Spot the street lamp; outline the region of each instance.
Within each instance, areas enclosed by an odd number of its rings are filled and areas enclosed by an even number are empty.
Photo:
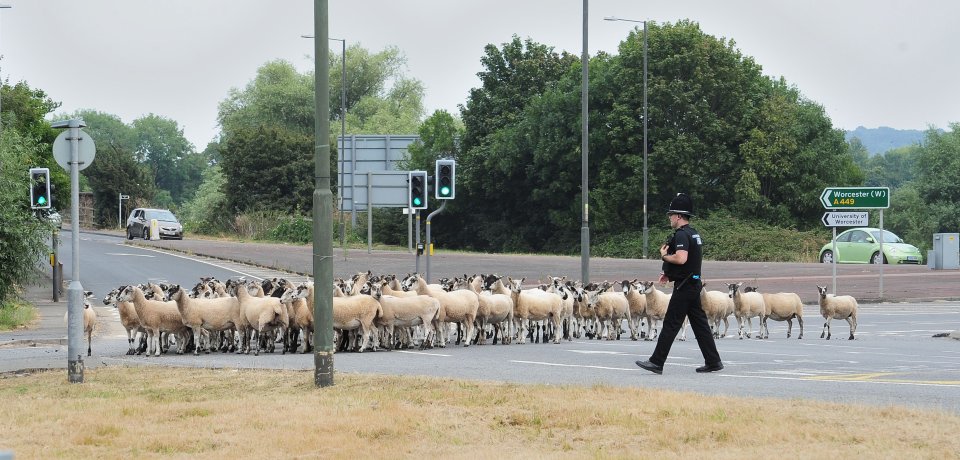
[[[10,5],[4,4],[0,4],[0,9],[9,9],[13,7]],[[2,110],[0,110],[0,133],[2,133]],[[2,88],[2,78],[0,78],[0,88]]]
[[[338,145],[338,156],[345,159],[342,149],[345,145],[346,87],[345,47],[345,39],[331,38],[327,40],[340,41],[342,45],[341,88],[341,108],[340,112],[341,124],[341,141]],[[345,245],[345,227],[343,206],[344,176],[343,167],[345,162],[342,159],[338,165],[338,170],[340,178],[339,183],[340,192],[339,194],[339,210],[340,240],[341,246],[344,252],[344,261],[347,257],[347,253]],[[314,38],[314,35],[301,35],[302,38]]]
[[[639,23],[643,23],[643,124],[643,226],[643,258],[648,258],[648,223],[647,200],[647,120],[647,61],[647,20],[634,20],[614,17],[612,16],[603,18],[607,21],[618,21]]]

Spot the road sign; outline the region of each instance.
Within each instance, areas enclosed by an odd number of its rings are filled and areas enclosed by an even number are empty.
[[[869,216],[869,212],[827,212],[823,214],[822,219],[823,224],[828,227],[864,227],[868,225]]]
[[[67,130],[62,132],[55,140],[53,146],[53,154],[57,163],[67,171],[70,172],[71,148],[69,136],[71,131]],[[78,146],[78,171],[87,168],[91,164],[95,157],[96,150],[94,142],[90,135],[82,130],[78,130],[80,134]]]
[[[128,195],[121,194],[119,198],[122,200],[128,199],[131,197]]]
[[[824,189],[820,197],[821,202],[826,209],[884,209],[889,208],[889,197],[890,195],[888,187],[829,187]]]

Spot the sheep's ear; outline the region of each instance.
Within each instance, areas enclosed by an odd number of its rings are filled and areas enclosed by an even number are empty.
[[[736,284],[738,285],[736,286],[740,287],[744,284],[743,282],[740,282]]]

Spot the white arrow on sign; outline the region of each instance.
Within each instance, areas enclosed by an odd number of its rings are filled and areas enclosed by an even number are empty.
[[[823,224],[828,227],[860,227],[868,225],[869,216],[869,212],[824,212],[822,219]]]

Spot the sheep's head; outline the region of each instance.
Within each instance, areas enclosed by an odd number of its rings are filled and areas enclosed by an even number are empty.
[[[817,287],[819,294],[821,298],[825,298],[827,294],[827,286],[821,286],[817,285]]]
[[[522,284],[525,279],[525,277],[518,280],[514,280],[508,277],[509,288],[512,292],[516,293],[520,293],[522,289]]]
[[[401,284],[402,289],[405,291],[414,291],[415,287],[418,282],[419,275],[415,273],[413,274],[408,274]]]
[[[601,290],[591,291],[587,291],[587,304],[588,308],[595,308],[603,291],[601,288]]]
[[[728,295],[730,298],[734,298],[738,291],[740,287],[743,283],[742,282],[740,283],[732,283],[728,284]]]
[[[181,288],[178,284],[174,284],[169,286],[165,292],[166,299],[167,298],[174,299],[174,297],[178,295],[181,290]]]
[[[495,274],[491,274],[485,276],[483,280],[483,290],[491,290],[494,284],[501,279],[501,276]]]
[[[125,285],[120,287],[112,290],[104,297],[102,301],[104,305],[112,305],[115,307],[117,306],[118,298],[121,291],[127,287]]]
[[[624,280],[620,282],[622,292],[625,294],[629,293],[633,287],[631,282],[627,280]]]

